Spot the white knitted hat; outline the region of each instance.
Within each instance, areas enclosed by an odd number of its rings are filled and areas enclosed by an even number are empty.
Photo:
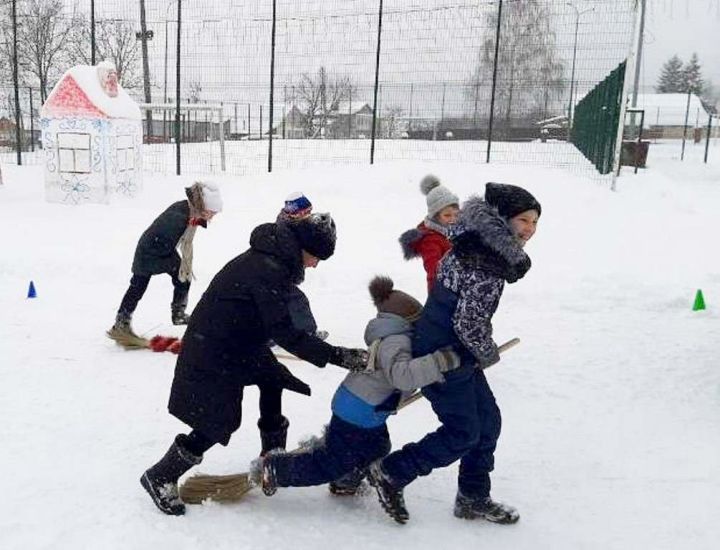
[[[202,189],[203,200],[205,209],[217,213],[222,211],[223,203],[219,188],[217,186],[214,182],[202,181],[204,182],[200,182]]]

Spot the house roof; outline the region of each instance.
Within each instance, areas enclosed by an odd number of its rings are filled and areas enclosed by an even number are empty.
[[[113,119],[118,118],[140,120],[142,115],[136,103],[119,84],[117,97],[109,97],[103,90],[97,75],[97,66],[79,65],[66,71],[52,90],[40,111],[41,117],[46,118],[54,118],[78,116],[94,118],[104,118]]]
[[[338,104],[337,113],[347,114],[349,112],[356,114],[362,110],[366,108],[372,110],[372,108],[367,102],[357,101],[353,101],[352,103],[346,102],[341,102]]]
[[[645,109],[645,126],[684,126],[688,102],[688,95],[683,93],[670,93],[668,94],[638,94],[636,109]],[[688,120],[688,124],[693,127],[699,116],[701,124],[707,123],[708,115],[697,95],[691,94]]]

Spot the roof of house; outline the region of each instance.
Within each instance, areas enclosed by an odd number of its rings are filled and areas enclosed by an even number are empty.
[[[54,118],[78,116],[94,118],[116,118],[140,120],[142,115],[137,104],[118,83],[117,97],[109,97],[102,88],[97,73],[97,66],[79,65],[66,71],[52,90],[40,111],[41,117],[46,118]]]
[[[683,126],[685,122],[686,112],[688,112],[688,124],[693,127],[698,117],[701,124],[706,123],[709,115],[705,110],[698,96],[694,94],[690,95],[689,113],[688,109],[688,94],[680,93],[669,93],[667,94],[638,94],[636,109],[645,109],[645,117],[644,126]]]

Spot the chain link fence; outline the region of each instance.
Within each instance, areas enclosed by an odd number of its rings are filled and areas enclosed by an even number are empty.
[[[164,173],[228,171],[237,175],[277,169],[404,160],[523,163],[584,168],[591,165],[569,139],[576,104],[628,56],[633,42],[636,0],[479,0],[347,0],[339,3],[316,0],[237,0],[215,3],[192,0],[149,0],[120,3],[101,0],[65,4],[59,0],[18,0],[21,25],[40,17],[27,9],[30,4],[61,2],[60,19],[78,27],[66,54],[52,73],[56,79],[70,64],[91,62],[92,29],[89,23],[94,18],[96,61],[108,57],[118,68],[122,84],[144,108],[145,169]],[[2,115],[12,124],[11,90],[3,89]],[[28,66],[20,68],[21,83],[37,84],[37,77]],[[30,126],[29,101],[21,100],[23,128]],[[6,21],[2,26],[6,46],[9,28]],[[175,151],[180,141],[180,165]],[[11,161],[7,149],[2,160]]]

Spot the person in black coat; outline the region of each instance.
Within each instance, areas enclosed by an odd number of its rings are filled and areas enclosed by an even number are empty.
[[[319,367],[331,363],[357,372],[367,367],[367,350],[335,347],[293,325],[288,306],[289,289],[303,281],[305,267],[315,267],[333,254],[336,240],[335,225],[329,214],[315,214],[294,224],[267,223],[254,228],[250,240],[250,249],[233,259],[215,276],[190,317],[177,363],[169,401],[169,412],[193,429],[189,434],[179,434],[163,458],[143,474],[141,482],[161,512],[179,516],[186,511],[177,491],[178,478],[194,465],[199,464],[204,453],[217,443],[225,446],[241,423],[241,405],[245,386],[257,385],[260,391],[260,429],[263,453],[285,446],[289,421],[282,413],[282,392],[284,388],[310,396],[310,388],[276,359],[268,344],[270,339],[294,355]]]
[[[215,214],[222,210],[222,200],[218,188],[210,182],[197,182],[186,189],[187,200],[175,202],[156,218],[139,239],[131,268],[132,274],[129,287],[122,300],[113,327],[107,332],[110,337],[132,332],[131,325],[132,316],[146,290],[153,275],[164,274],[170,275],[174,289],[171,307],[171,317],[174,325],[187,325],[188,317],[186,311],[192,271],[192,242],[197,226],[206,227]],[[176,247],[180,247],[182,255],[177,252]]]

